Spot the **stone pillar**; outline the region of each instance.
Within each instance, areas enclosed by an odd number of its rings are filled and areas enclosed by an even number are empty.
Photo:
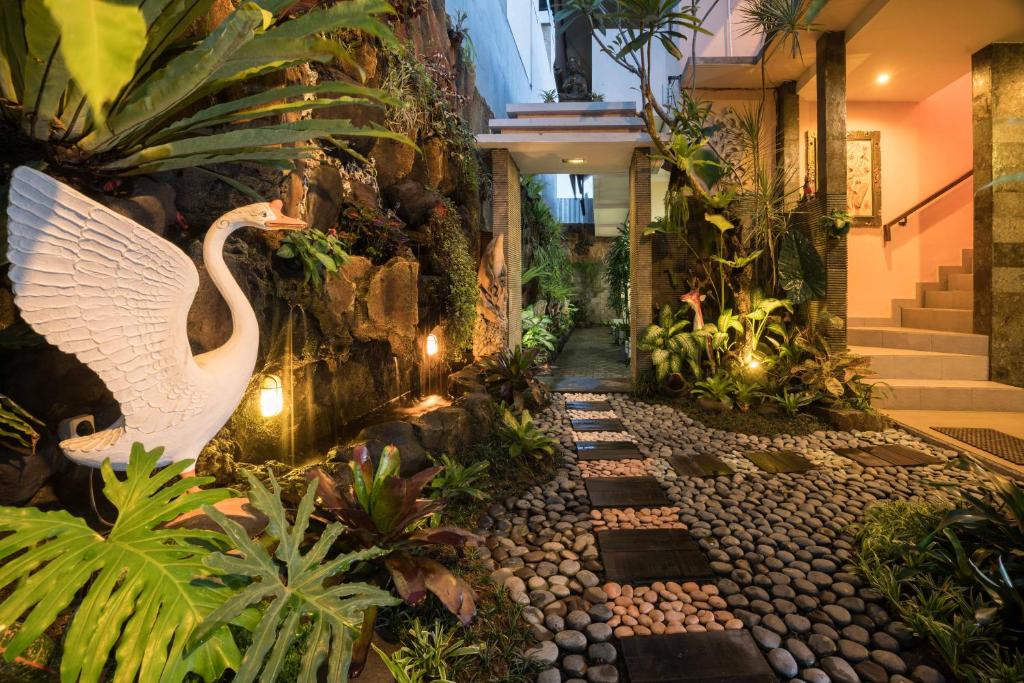
[[[847,139],[846,114],[846,57],[845,36],[844,32],[826,32],[818,40],[816,46],[817,123],[818,151],[818,195],[823,214],[848,208],[846,151]],[[847,237],[824,236],[820,223],[816,221],[811,227],[817,244],[824,244],[824,258],[827,271],[827,290],[825,305],[831,314],[842,319],[843,328],[829,330],[827,338],[834,349],[845,349],[847,342],[846,328],[847,314]]]
[[[1019,122],[1024,115],[1024,43],[994,43],[973,55],[973,101],[974,187],[979,188],[974,198],[974,332],[989,335],[990,376],[992,380],[1024,387],[1024,317],[1020,314],[1024,307],[1024,182],[1009,182],[986,187],[993,180],[1006,175],[1024,171],[1024,123]]]
[[[504,235],[508,300],[506,310],[508,335],[507,342],[510,348],[521,344],[522,332],[521,310],[522,306],[521,279],[522,273],[521,242],[521,200],[519,171],[508,150],[502,149],[494,149],[491,154],[492,166],[492,188],[493,235]]]
[[[643,235],[644,229],[651,223],[651,162],[649,149],[636,149],[633,155],[630,167],[630,209],[629,214],[630,236],[630,300],[631,378],[635,384],[640,376],[651,369],[652,365],[649,352],[641,352],[636,349],[644,330],[653,322],[652,300],[653,292],[652,237]]]
[[[776,133],[775,172],[784,174],[785,182],[785,210],[792,210],[799,199],[803,181],[800,175],[800,137],[799,104],[795,81],[788,81],[781,84],[776,90]]]

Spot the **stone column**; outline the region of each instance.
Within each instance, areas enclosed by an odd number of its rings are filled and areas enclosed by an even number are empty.
[[[800,148],[799,100],[795,81],[786,81],[776,88],[776,133],[775,172],[784,174],[786,199],[785,204],[786,210],[792,210],[799,199],[803,181],[800,175]]]
[[[629,214],[630,236],[630,300],[631,378],[635,384],[640,376],[652,368],[650,353],[637,351],[637,344],[644,331],[653,322],[652,301],[653,292],[652,237],[643,235],[644,229],[651,223],[651,162],[649,149],[636,149],[633,155],[630,167],[630,209]]]
[[[492,166],[492,189],[493,235],[504,235],[508,300],[506,310],[508,335],[507,340],[509,347],[514,347],[521,343],[522,333],[521,311],[522,305],[521,280],[522,273],[521,242],[521,199],[519,170],[507,149],[494,149],[491,154]]]
[[[994,43],[973,55],[973,104],[974,188],[980,188],[974,198],[974,332],[989,335],[990,375],[992,380],[1024,387],[1024,285],[1024,182],[1002,183],[986,188],[993,180],[1006,175],[1024,171],[1024,115],[1024,43]]]
[[[846,111],[846,57],[845,36],[844,32],[826,32],[818,40],[816,46],[816,59],[818,163],[818,194],[822,212],[826,214],[834,210],[844,210],[848,207],[846,150],[847,140]],[[815,221],[811,227],[816,243],[824,245],[824,258],[827,271],[827,290],[825,305],[831,314],[842,319],[843,328],[829,330],[827,338],[834,349],[845,349],[847,342],[846,328],[847,314],[847,237],[825,236],[819,222]]]

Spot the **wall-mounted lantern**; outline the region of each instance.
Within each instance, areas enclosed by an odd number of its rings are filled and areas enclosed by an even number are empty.
[[[267,418],[277,416],[283,411],[284,403],[283,387],[280,377],[271,374],[264,377],[262,381],[259,394],[260,408],[262,416]]]

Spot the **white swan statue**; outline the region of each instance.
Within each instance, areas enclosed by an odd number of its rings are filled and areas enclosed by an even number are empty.
[[[74,462],[98,468],[108,457],[116,470],[126,469],[132,444],[139,441],[147,448],[166,447],[159,465],[195,458],[232,415],[247,388],[257,360],[259,333],[255,312],[223,261],[223,248],[228,235],[245,226],[268,230],[301,229],[305,223],[282,215],[280,200],[241,207],[222,215],[205,235],[203,254],[207,272],[229,307],[233,329],[229,340],[218,349],[193,357],[186,331],[187,316],[199,283],[196,267],[182,251],[154,233],[45,174],[23,166],[13,171],[8,208],[8,258],[16,303],[25,321],[54,345],[82,361],[102,379],[120,405],[123,416],[105,430],[60,442],[61,449]]]

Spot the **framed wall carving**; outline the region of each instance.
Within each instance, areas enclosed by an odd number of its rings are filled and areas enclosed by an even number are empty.
[[[880,131],[850,131],[847,136],[847,182],[848,210],[854,226],[865,227],[878,227],[882,226],[881,213],[881,178]]]

